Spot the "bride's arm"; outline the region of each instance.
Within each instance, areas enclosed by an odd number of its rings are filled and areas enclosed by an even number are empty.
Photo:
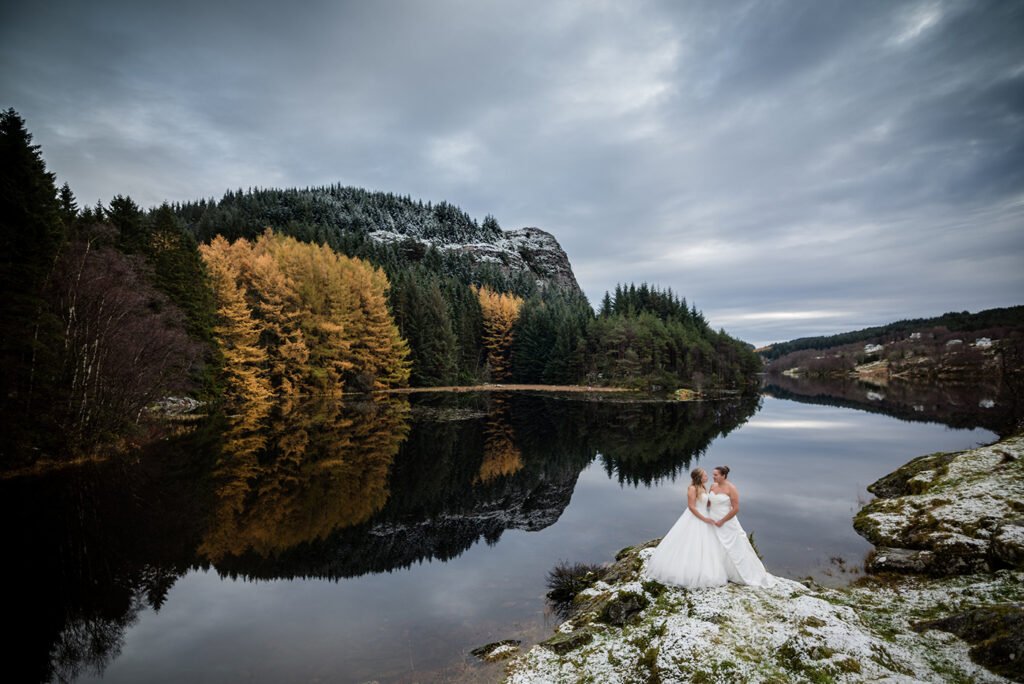
[[[739,511],[739,501],[738,492],[735,487],[731,487],[729,491],[729,495],[731,503],[731,510],[721,519],[714,523],[717,526],[722,526],[723,524],[737,515]]]
[[[715,522],[699,512],[696,504],[697,494],[697,490],[694,485],[690,485],[687,490],[688,496],[688,507],[690,511],[694,516],[703,521],[709,523]]]

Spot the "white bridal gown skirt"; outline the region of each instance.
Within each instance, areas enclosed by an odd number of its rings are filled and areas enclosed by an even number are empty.
[[[645,575],[662,583],[693,588],[725,585],[729,579],[728,565],[730,565],[723,546],[715,532],[715,527],[698,519],[687,508],[655,549],[646,566]],[[698,505],[705,504],[702,497]]]
[[[721,586],[728,582],[765,587],[773,581],[753,549],[738,519],[734,517],[720,527],[699,520],[687,508],[659,544],[647,563],[645,576],[667,584],[690,588]],[[711,506],[708,516],[717,520],[727,515],[731,507],[728,495],[710,494]],[[702,496],[698,501],[698,506],[706,506],[707,500]]]

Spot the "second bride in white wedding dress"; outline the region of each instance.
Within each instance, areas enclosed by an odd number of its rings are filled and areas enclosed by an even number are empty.
[[[728,466],[718,466],[713,472],[715,484],[711,492],[706,489],[707,475],[701,467],[691,471],[691,483],[688,489],[688,507],[659,544],[648,561],[644,574],[649,578],[669,584],[690,588],[718,586],[731,582],[756,586],[770,586],[772,579],[757,556],[736,516],[738,509],[738,491],[727,479],[729,470]]]

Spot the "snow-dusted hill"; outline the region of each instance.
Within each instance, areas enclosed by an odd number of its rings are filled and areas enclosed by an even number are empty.
[[[204,201],[175,206],[179,215],[200,241],[206,241],[218,234],[230,237],[253,237],[269,227],[304,240],[326,243],[344,252],[366,238],[376,244],[397,246],[404,259],[421,259],[431,247],[444,257],[467,257],[471,266],[493,265],[506,275],[531,274],[541,284],[580,292],[567,255],[553,235],[533,226],[505,232],[491,215],[479,222],[461,209],[447,202],[433,203],[414,200],[409,197],[345,186],[332,186],[302,189],[258,189],[226,193],[219,201]]]

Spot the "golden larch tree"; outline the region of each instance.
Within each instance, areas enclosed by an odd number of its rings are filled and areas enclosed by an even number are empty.
[[[266,371],[267,353],[260,343],[260,327],[254,319],[240,282],[240,274],[231,257],[231,247],[223,237],[218,236],[211,243],[200,248],[213,284],[217,309],[217,323],[212,330],[223,355],[223,373],[226,393],[229,400],[238,403],[265,403],[273,393]]]
[[[508,379],[510,367],[510,353],[513,337],[513,328],[519,316],[523,302],[522,298],[509,293],[497,293],[483,285],[474,288],[480,303],[483,319],[484,335],[483,342],[485,347],[492,380],[498,381]]]

